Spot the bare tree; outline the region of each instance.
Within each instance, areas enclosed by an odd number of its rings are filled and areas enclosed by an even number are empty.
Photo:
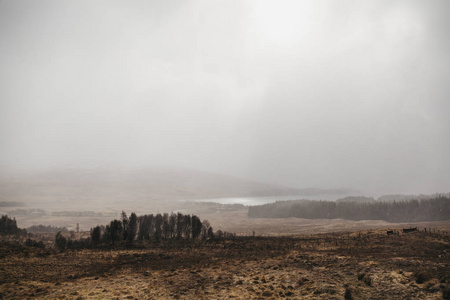
[[[91,241],[93,245],[98,245],[100,243],[101,235],[101,231],[100,226],[97,226],[92,229],[91,230],[91,234],[90,232],[91,237]]]
[[[177,215],[172,213],[170,216],[169,222],[169,226],[170,238],[174,238],[175,236],[177,219]]]
[[[122,222],[118,220],[113,220],[107,228],[109,229],[107,233],[109,239],[113,244],[117,241],[121,240],[123,234],[122,230],[123,232]]]
[[[192,219],[190,215],[184,215],[183,222],[184,236],[187,240],[188,239],[191,237],[192,225]]]
[[[156,241],[159,242],[161,239],[162,235],[162,231],[163,219],[161,214],[157,214],[155,218],[155,232],[154,236]]]
[[[138,222],[136,214],[133,211],[133,214],[132,212],[128,221],[127,235],[127,239],[129,243],[133,243],[134,240],[137,232],[137,225],[138,227],[137,220]]]
[[[183,216],[184,217],[179,211],[177,214],[176,231],[178,240],[179,239],[183,238],[182,237],[184,225],[183,220],[184,220]]]
[[[129,220],[125,212],[123,210],[121,214],[121,219],[123,231],[123,235],[122,239],[125,240],[127,240],[128,228],[128,224]]]
[[[170,237],[170,230],[169,217],[168,213],[164,213],[163,216],[163,233],[164,239],[169,239]]]
[[[199,218],[195,215],[192,215],[191,222],[192,235],[192,239],[195,239],[199,237],[202,229],[202,223]]]
[[[208,220],[204,220],[202,223],[201,234],[201,239],[203,240],[207,240],[208,236],[208,232],[210,228],[211,228],[210,223]]]

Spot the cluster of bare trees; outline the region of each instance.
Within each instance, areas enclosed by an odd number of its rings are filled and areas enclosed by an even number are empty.
[[[24,229],[18,228],[17,225],[15,218],[11,219],[6,215],[2,215],[0,219],[0,235],[26,235],[27,231]]]
[[[107,226],[97,226],[91,229],[91,242],[94,246],[101,243],[108,244],[114,244],[124,241],[131,243],[135,241],[150,241],[159,242],[163,240],[180,239],[199,239],[206,240],[215,238],[216,236],[220,238],[228,237],[230,234],[219,231],[215,234],[208,220],[201,221],[196,215],[185,215],[181,213],[166,213],[153,215],[153,214],[138,216],[133,212],[129,217],[123,211],[120,220],[112,220]]]

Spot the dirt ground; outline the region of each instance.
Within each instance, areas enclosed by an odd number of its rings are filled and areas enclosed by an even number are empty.
[[[421,231],[387,236],[385,228],[348,233],[332,233],[286,237],[238,237],[232,240],[208,242],[169,242],[158,244],[139,245],[134,248],[98,249],[59,252],[51,248],[41,249],[25,247],[11,242],[0,243],[0,295],[2,299],[235,299],[429,299],[442,299],[448,291],[450,279],[450,236],[446,234]]]

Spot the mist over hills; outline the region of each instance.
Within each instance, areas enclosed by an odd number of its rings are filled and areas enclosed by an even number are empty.
[[[73,210],[86,209],[99,210],[106,207],[118,209],[131,209],[136,207],[156,209],[177,209],[179,201],[205,199],[225,198],[244,197],[275,197],[292,196],[292,200],[301,199],[329,200],[334,198],[338,202],[364,202],[368,203],[380,201],[384,202],[428,199],[442,195],[448,197],[450,194],[416,195],[387,195],[376,198],[362,196],[360,192],[351,189],[293,188],[275,184],[253,181],[220,174],[185,169],[151,168],[88,167],[82,168],[64,168],[27,172],[8,173],[4,171],[0,174],[0,201],[11,203],[22,203],[28,206],[38,208],[43,207]]]
[[[207,198],[236,197],[255,197],[293,195],[298,196],[306,196],[326,194],[347,195],[353,191],[345,189],[325,189],[313,188],[299,189],[273,184],[252,181],[224,175],[183,169],[143,169],[107,168],[66,168],[28,173],[4,173],[0,175],[0,201],[15,201],[29,203],[43,202],[50,203],[54,201],[60,203],[100,203],[109,204],[125,202],[129,204],[146,202],[150,204],[153,202],[173,200],[189,200]]]

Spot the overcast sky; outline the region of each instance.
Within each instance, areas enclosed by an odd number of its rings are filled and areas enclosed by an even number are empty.
[[[450,1],[262,1],[167,1],[36,1],[0,0],[0,165],[3,169],[40,167],[113,165],[130,166],[170,166],[210,171],[295,187],[348,187],[374,194],[450,192]]]

